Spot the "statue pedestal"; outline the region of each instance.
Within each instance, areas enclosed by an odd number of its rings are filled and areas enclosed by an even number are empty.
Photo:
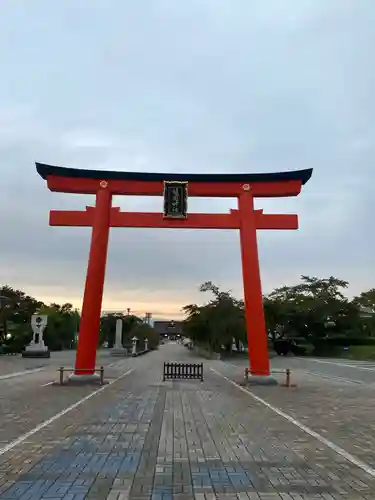
[[[25,349],[22,353],[22,357],[33,358],[50,358],[50,352],[47,346],[45,345],[43,341],[36,343],[32,341]]]
[[[127,349],[122,347],[123,346],[114,346],[111,350],[110,354],[111,356],[120,357],[127,357],[128,355],[128,351]]]

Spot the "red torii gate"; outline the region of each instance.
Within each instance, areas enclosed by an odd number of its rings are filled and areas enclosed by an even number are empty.
[[[313,169],[265,174],[195,174],[145,173],[87,170],[65,168],[36,163],[37,170],[51,191],[82,194],[92,194],[96,196],[96,205],[83,211],[50,210],[50,226],[68,226],[93,227],[82,309],[74,377],[87,379],[94,376],[109,235],[109,227],[224,229],[238,229],[240,233],[245,309],[250,371],[254,378],[261,382],[270,381],[267,334],[264,317],[256,229],[298,229],[298,216],[293,214],[264,214],[262,210],[254,210],[254,197],[282,197],[299,195],[302,187],[311,177]],[[112,207],[112,195],[163,196],[164,193],[164,213],[122,212],[116,207]],[[187,192],[194,197],[234,197],[238,199],[238,209],[230,210],[228,214],[187,213]]]

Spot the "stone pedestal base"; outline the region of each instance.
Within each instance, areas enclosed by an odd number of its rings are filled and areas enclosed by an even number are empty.
[[[67,380],[64,381],[64,385],[101,385],[100,377],[97,373],[89,374],[78,374],[72,373]],[[103,380],[103,384],[108,384],[108,382]]]
[[[244,386],[253,386],[257,385],[268,386],[277,386],[278,382],[274,377],[270,376],[263,376],[249,375],[248,378],[243,378],[239,383],[239,385]]]
[[[26,347],[25,351],[22,352],[22,357],[27,358],[50,358],[50,351],[47,349],[39,350],[34,348],[30,349]]]
[[[111,349],[110,355],[112,356],[119,357],[126,357],[128,356],[128,352],[127,349],[123,348],[119,348],[113,347],[115,348]]]

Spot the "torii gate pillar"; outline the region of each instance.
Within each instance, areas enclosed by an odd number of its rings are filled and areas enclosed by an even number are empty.
[[[270,376],[270,369],[268,353],[268,339],[264,314],[259,263],[258,253],[257,238],[253,197],[250,191],[250,185],[248,190],[245,190],[238,198],[238,205],[240,216],[240,240],[244,295],[245,314],[249,357],[251,369],[252,379],[257,378],[257,382],[261,381],[265,384],[271,384],[275,382]]]
[[[110,224],[111,203],[112,197],[111,193],[107,188],[107,183],[103,181],[96,195],[96,206],[93,218],[92,232],[88,264],[82,308],[76,360],[75,368],[75,372],[72,378],[76,377],[83,381],[86,378],[100,378],[94,373],[99,336],[101,310],[106,266]]]

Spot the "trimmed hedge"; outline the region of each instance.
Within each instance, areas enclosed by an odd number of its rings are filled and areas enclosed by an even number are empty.
[[[321,345],[332,346],[337,346],[348,347],[352,345],[355,346],[371,345],[375,345],[375,337],[333,337],[331,338],[314,340],[314,344],[316,347]]]
[[[350,359],[363,360],[375,360],[375,346],[351,346],[346,356],[344,356]]]
[[[346,337],[342,336],[338,337],[315,339],[313,345],[313,354],[315,355],[336,356],[342,354],[344,347],[357,346],[375,346],[375,337]],[[300,343],[298,338],[294,339],[279,339],[274,342],[274,348],[278,355],[283,355],[285,356],[291,353],[298,356],[302,356],[308,354],[312,349],[308,349],[309,345],[305,343],[305,338]]]
[[[18,354],[22,352],[23,348],[23,346],[15,344],[9,344],[11,345],[5,344],[4,344],[0,346],[0,354]]]

